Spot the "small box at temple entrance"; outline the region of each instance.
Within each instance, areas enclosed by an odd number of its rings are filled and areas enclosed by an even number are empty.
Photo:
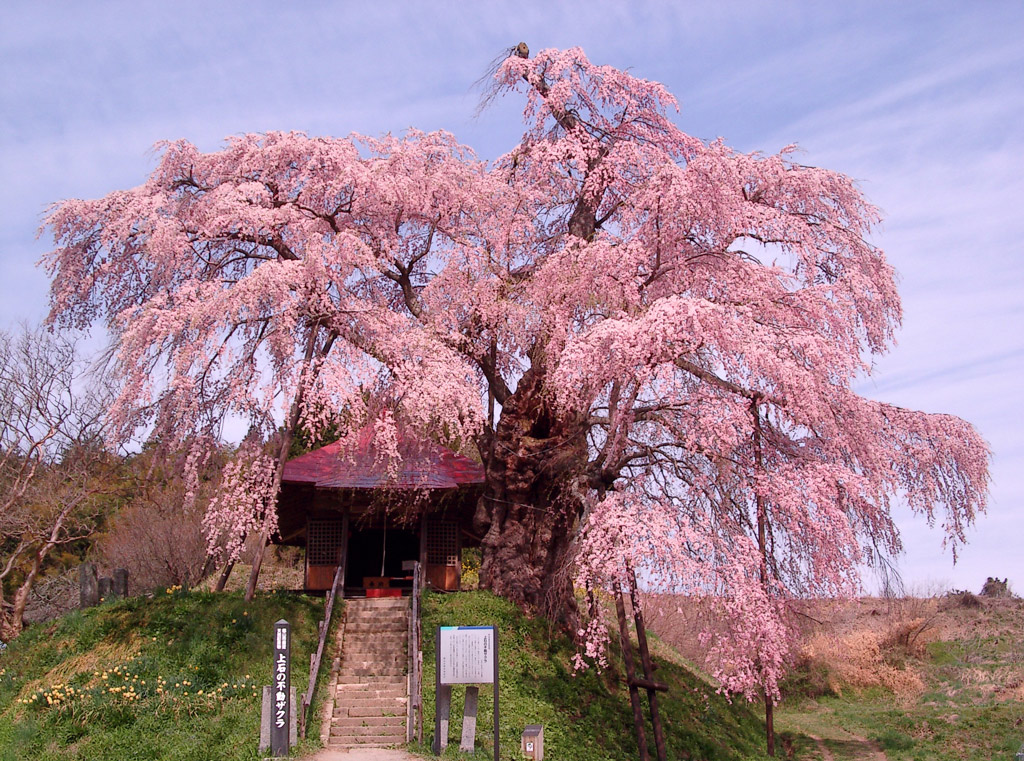
[[[543,757],[543,725],[535,724],[537,725],[527,725],[522,734],[522,752],[525,758],[533,759],[535,761],[542,761]]]

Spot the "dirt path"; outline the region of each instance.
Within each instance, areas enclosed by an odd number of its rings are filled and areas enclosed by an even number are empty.
[[[887,757],[879,746],[874,742],[868,739],[839,728],[840,732],[847,736],[843,739],[829,738],[836,750],[835,754],[821,737],[809,734],[808,736],[815,741],[822,755],[822,761],[888,761]]]

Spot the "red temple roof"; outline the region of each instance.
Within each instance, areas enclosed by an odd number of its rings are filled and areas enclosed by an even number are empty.
[[[363,429],[355,443],[339,441],[295,458],[284,464],[283,483],[313,485],[318,488],[333,489],[373,489],[382,487],[404,489],[443,489],[456,488],[463,485],[484,483],[484,473],[481,465],[440,445],[399,436],[398,450],[401,457],[394,472],[389,472],[389,462],[384,458],[379,458],[373,440],[372,429]]]

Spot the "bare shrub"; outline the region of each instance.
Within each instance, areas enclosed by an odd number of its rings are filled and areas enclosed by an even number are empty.
[[[155,447],[143,451],[131,461],[135,487],[131,498],[112,520],[106,533],[95,545],[94,556],[100,566],[108,571],[125,567],[129,572],[129,590],[131,594],[174,585],[195,586],[209,570],[207,562],[207,542],[202,529],[202,519],[211,494],[216,485],[222,463],[219,459],[209,462],[201,476],[194,499],[187,499],[186,487],[181,474],[184,468],[181,454],[167,453]]]
[[[983,605],[979,597],[966,590],[954,590],[949,593],[948,598],[953,605],[957,607],[968,608],[979,608]]]
[[[52,619],[65,614],[79,607],[79,572],[77,567],[49,575],[35,583],[24,614],[25,623],[33,623]]]
[[[131,594],[174,585],[194,586],[201,580],[206,559],[206,542],[201,529],[202,507],[183,508],[168,499],[154,502],[147,500],[134,502],[119,512],[110,530],[97,544],[97,558],[100,565],[106,569],[125,568],[129,570],[129,589]]]
[[[999,580],[998,578],[988,577],[981,591],[981,595],[985,597],[1005,598],[1009,598],[1013,596],[1008,583],[1008,579]]]
[[[924,658],[927,654],[926,645],[936,635],[935,618],[918,618],[897,622],[882,636],[879,644],[882,652],[890,663],[901,661],[906,658]]]

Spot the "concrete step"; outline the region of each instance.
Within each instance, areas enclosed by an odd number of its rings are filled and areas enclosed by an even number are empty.
[[[354,676],[359,677],[383,677],[387,676],[396,677],[404,676],[406,673],[404,668],[393,667],[383,668],[363,667],[355,666],[349,667],[343,666],[339,673],[340,677],[343,676],[350,677]]]
[[[403,663],[409,660],[404,650],[350,650],[346,648],[344,657],[341,662],[366,661],[398,661]]]
[[[357,698],[346,696],[335,702],[335,716],[340,711],[357,707],[360,708],[373,708],[392,709],[399,705],[403,707],[407,702],[406,696],[384,698],[376,697]]]
[[[345,649],[360,650],[366,650],[405,649],[408,635],[396,633],[354,632],[347,632],[343,644]]]
[[[404,653],[397,653],[392,655],[374,654],[359,654],[347,653],[342,662],[342,667],[356,666],[357,667],[371,667],[375,666],[388,667],[404,667],[407,660],[408,660]]]
[[[336,691],[336,705],[355,699],[367,699],[371,698],[386,699],[396,699],[400,698],[404,700],[407,697],[405,688],[377,689],[373,685],[339,685]],[[353,687],[357,689],[348,689]],[[358,689],[363,687],[367,689]]]
[[[346,601],[346,612],[356,611],[381,610],[409,610],[411,606],[410,602],[408,598],[370,598],[366,599],[351,599]]]
[[[402,676],[407,673],[405,660],[389,662],[365,661],[357,661],[347,662],[343,664],[339,673],[345,675],[363,675],[370,676],[374,675],[387,676]]]
[[[381,676],[373,675],[349,674],[339,674],[337,681],[338,685],[350,685],[370,684],[382,689],[386,688],[392,685],[403,686],[407,684],[407,678],[406,674]]]
[[[409,624],[407,620],[394,619],[386,620],[379,620],[367,617],[354,620],[347,619],[345,625],[347,632],[357,632],[380,631],[408,633]]]
[[[370,622],[364,623],[345,623],[345,639],[358,638],[373,640],[380,636],[405,641],[408,637],[408,627],[404,624],[381,624]]]
[[[397,718],[406,717],[407,709],[405,704],[392,701],[390,705],[376,706],[338,706],[332,713],[333,718],[372,718],[393,717]]]
[[[361,619],[408,619],[410,612],[407,608],[386,608],[376,609],[365,608],[361,609],[350,610],[346,612],[346,620]]]
[[[404,704],[400,705],[396,704],[395,706],[389,707],[352,706],[345,709],[341,716],[354,717],[381,717],[385,716],[402,717],[406,715],[406,708]]]
[[[364,748],[387,748],[406,743],[404,733],[400,739],[387,736],[371,736],[356,738],[331,738],[327,746],[332,749],[345,750]]]
[[[405,650],[408,639],[406,632],[365,630],[356,632],[346,631],[343,641],[343,651],[352,650]]]
[[[369,728],[381,728],[386,727],[391,728],[400,727],[404,728],[406,718],[404,714],[400,716],[356,717],[334,717],[331,722],[331,734],[342,734],[345,730],[356,727]]]
[[[348,600],[340,669],[337,679],[328,746],[334,748],[384,747],[404,744],[406,740],[407,684],[407,643],[410,604],[408,598],[369,598],[364,600]]]
[[[362,633],[372,634],[376,635],[387,634],[406,636],[408,627],[403,623],[386,623],[368,622],[350,623],[346,622],[345,627],[346,638],[349,634]]]
[[[406,735],[406,729],[403,723],[402,725],[380,725],[337,727],[332,726],[330,734],[331,740],[337,739],[372,736],[380,736],[399,737],[403,743]]]

